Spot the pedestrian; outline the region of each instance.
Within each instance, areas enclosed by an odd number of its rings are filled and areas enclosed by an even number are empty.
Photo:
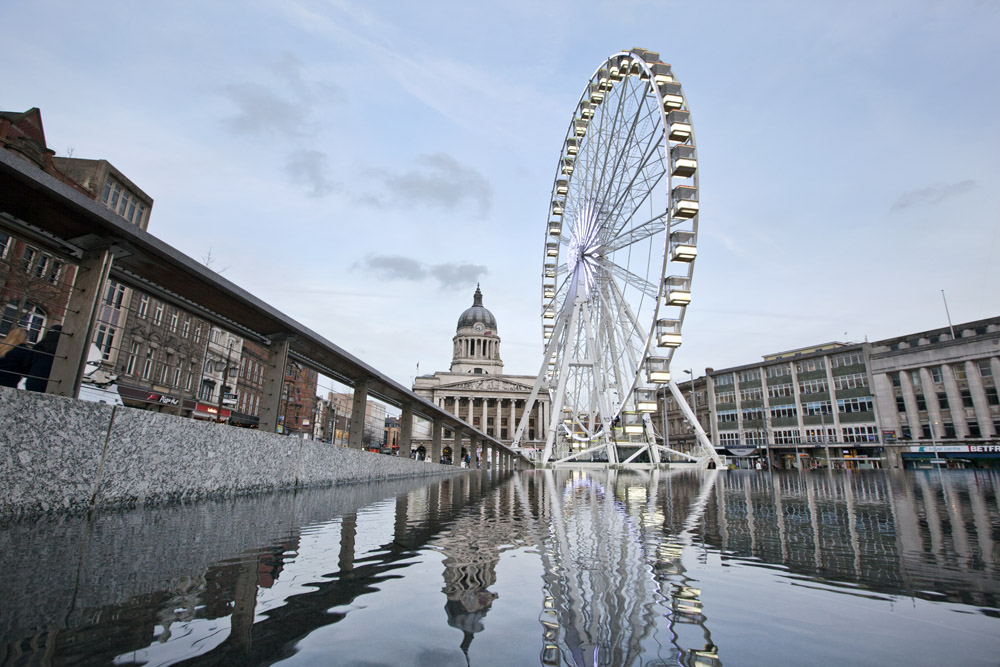
[[[33,355],[31,348],[27,345],[28,333],[24,328],[13,328],[0,344],[0,386],[17,387],[20,381],[29,371]]]
[[[33,348],[31,365],[27,376],[25,388],[30,391],[45,392],[62,328],[61,325],[55,325],[49,329],[39,342]]]

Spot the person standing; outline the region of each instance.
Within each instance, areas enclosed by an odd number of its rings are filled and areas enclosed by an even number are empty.
[[[26,381],[26,389],[30,391],[45,392],[53,361],[61,332],[61,325],[55,325],[49,329],[43,337],[32,349],[32,358]]]
[[[22,378],[29,373],[33,355],[31,348],[27,345],[28,333],[24,328],[15,328],[9,332],[0,345],[0,386],[16,387]]]

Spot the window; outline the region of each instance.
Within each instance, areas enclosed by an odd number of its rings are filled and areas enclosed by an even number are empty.
[[[937,392],[936,396],[937,396],[938,403],[940,408],[945,410],[950,409],[949,401],[945,392]]]
[[[943,378],[941,368],[940,366],[934,366],[929,368],[931,376],[933,382],[937,383],[942,382]]]
[[[761,400],[763,395],[762,389],[759,387],[752,387],[740,390],[740,401],[754,401]]]
[[[961,380],[966,380],[967,378],[966,371],[964,363],[953,364],[951,368],[956,379]]]
[[[845,426],[843,429],[843,441],[846,443],[875,443],[879,442],[878,428],[875,426]]]
[[[195,329],[194,335],[193,342],[197,344],[200,340],[201,332],[202,328],[200,323]]]
[[[773,378],[786,376],[790,374],[790,364],[781,364],[779,365],[771,366],[767,367],[766,372],[767,378]]]
[[[909,371],[910,375],[910,379],[912,384],[917,387],[921,386],[922,382],[919,370],[914,369]]]
[[[796,362],[796,369],[797,373],[804,373],[825,370],[825,361],[821,356],[816,358],[808,359]]]
[[[734,379],[732,374],[728,374],[715,377],[715,386],[726,386],[734,384]]]
[[[750,370],[744,370],[739,373],[739,380],[742,384],[742,382],[751,382],[760,380],[760,371],[757,369],[752,369]]]
[[[836,442],[836,429],[831,428],[821,429],[811,428],[813,429],[805,429],[805,433],[804,442],[811,443],[827,443]]]
[[[170,316],[169,325],[169,330],[172,332],[176,332],[178,323],[179,315],[176,311],[173,311]]]
[[[61,270],[63,265],[60,261],[53,260],[50,264],[48,277],[47,281],[54,284],[58,282],[61,275]]]
[[[128,191],[119,183],[111,178],[107,178],[102,196],[101,203],[111,210],[124,218],[131,223],[140,224],[144,207],[135,194]]]
[[[35,249],[29,246],[26,246],[23,252],[21,262],[21,267],[26,273],[33,264],[36,253]]]
[[[798,444],[802,441],[800,435],[797,429],[786,429],[782,430],[774,430],[774,444]]]
[[[831,368],[843,367],[863,364],[864,362],[863,354],[859,351],[850,352],[836,355],[830,357],[830,362]]]
[[[859,397],[857,398],[837,399],[838,412],[843,413],[870,412],[873,411],[873,402],[871,397]]]
[[[784,397],[789,396],[794,396],[794,388],[792,384],[782,384],[778,385],[772,385],[768,387],[768,394],[770,398]]]
[[[906,410],[904,397],[900,396],[895,396],[897,411],[899,413],[905,413]]]
[[[149,296],[144,294],[140,296],[139,304],[137,308],[137,316],[141,318],[145,318],[147,314],[149,302]]]
[[[828,391],[827,381],[824,379],[815,379],[811,380],[804,380],[799,382],[799,389],[801,394],[808,394],[823,393]]]
[[[720,442],[721,445],[727,447],[740,445],[740,438],[738,432],[726,432],[719,434]]]
[[[916,394],[915,397],[917,405],[918,411],[926,411],[927,409],[926,400],[924,394]]]
[[[130,344],[129,357],[125,369],[125,374],[130,375],[134,373],[136,361],[138,355],[139,345],[136,341]]]
[[[838,390],[861,388],[868,386],[867,377],[865,373],[855,373],[857,374],[852,374],[834,377],[834,382],[835,388]]]
[[[810,416],[827,415],[832,414],[832,407],[831,402],[827,400],[828,401],[818,401],[805,403],[804,407],[805,411],[804,414]]]
[[[162,323],[163,310],[164,308],[162,303],[158,302],[157,303],[154,311],[153,324],[158,326]]]
[[[101,352],[103,361],[107,361],[113,348],[114,339],[116,332],[115,328],[101,322],[97,327],[94,343]]]
[[[988,405],[1000,405],[1000,398],[998,398],[998,393],[996,387],[986,387],[985,392],[987,399]]]
[[[0,232],[0,258],[6,256],[7,251],[10,245],[10,236],[4,232]]]
[[[716,395],[716,399],[718,403],[731,403],[735,402],[735,392],[731,391],[725,391]]]
[[[763,408],[747,408],[742,411],[742,417],[744,421],[762,421],[764,417],[764,413]]]
[[[795,405],[784,405],[780,406],[770,406],[770,414],[773,419],[786,419],[791,418],[793,419],[797,417],[797,409]]]
[[[962,401],[964,407],[968,407],[969,408],[974,407],[972,398],[971,391],[967,389],[962,389],[960,393]]]
[[[980,376],[983,377],[992,377],[992,371],[989,359],[985,359],[983,360],[978,360],[976,363],[978,367]]]
[[[124,286],[116,281],[108,279],[103,302],[109,306],[116,308],[120,308],[124,294]]]
[[[185,317],[182,327],[182,336],[186,338],[189,336],[190,330],[190,318]]]
[[[720,422],[736,423],[738,420],[737,410],[720,410],[716,412],[719,423]]]
[[[142,373],[142,378],[148,380],[151,374],[153,361],[152,358],[152,349],[147,348],[145,361]]]
[[[901,387],[901,373],[891,373],[890,376],[891,382],[893,387]]]

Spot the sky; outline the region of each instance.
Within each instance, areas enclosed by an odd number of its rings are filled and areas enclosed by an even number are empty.
[[[448,369],[457,320],[480,283],[486,307],[496,315],[506,373],[536,375],[542,363],[540,284],[549,198],[563,139],[583,88],[606,57],[634,46],[658,51],[684,86],[698,141],[700,201],[699,247],[682,346],[674,355],[673,371],[750,364],[766,354],[832,341],[875,340],[948,325],[943,293],[954,324],[1000,315],[1000,38],[1000,3],[990,0],[520,1],[494,3],[301,0],[194,2],[5,0],[0,7],[8,63],[0,82],[0,110],[41,109],[48,144],[59,155],[107,159],[154,199],[149,231],[408,387],[416,374]]]

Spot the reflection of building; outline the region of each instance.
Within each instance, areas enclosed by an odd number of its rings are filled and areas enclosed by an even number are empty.
[[[534,376],[503,374],[503,363],[500,356],[500,338],[495,317],[483,304],[482,292],[477,285],[472,306],[461,313],[453,340],[453,355],[450,370],[416,377],[412,391],[438,406],[454,414],[481,431],[507,444],[511,443],[535,380]],[[522,442],[524,446],[539,448],[544,446],[549,407],[546,391],[535,403]],[[413,449],[428,443],[428,434],[415,431]],[[443,436],[448,439],[455,435],[446,428]]]

